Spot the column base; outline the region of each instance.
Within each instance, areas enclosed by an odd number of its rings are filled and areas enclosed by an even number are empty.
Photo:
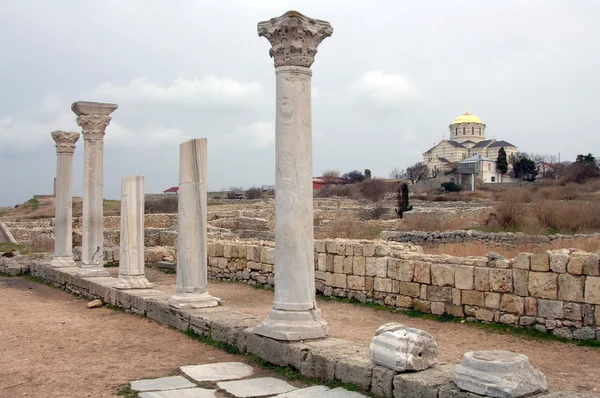
[[[207,291],[206,293],[178,294],[174,295],[169,298],[168,302],[169,306],[180,309],[190,309],[205,308],[214,307],[218,305],[220,299],[210,296]]]
[[[106,277],[111,275],[102,265],[97,264],[93,264],[87,265],[83,264],[76,273],[76,277],[77,276],[85,278],[90,277]]]
[[[269,313],[266,320],[260,325],[254,328],[253,333],[278,340],[289,341],[293,341],[326,338],[329,334],[329,329],[325,320],[322,319],[320,310],[316,309],[303,311],[285,311],[272,308]]]
[[[50,262],[50,267],[55,268],[57,268],[76,267],[76,264],[72,256],[66,257],[54,256]]]
[[[154,285],[148,281],[144,275],[119,275],[117,280],[114,286],[117,289],[150,289],[154,287]]]

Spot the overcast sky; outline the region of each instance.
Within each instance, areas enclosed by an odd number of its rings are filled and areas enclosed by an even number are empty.
[[[80,130],[69,107],[76,100],[111,102],[119,105],[105,136],[104,173],[105,198],[119,199],[121,177],[143,173],[148,193],[158,193],[178,183],[178,145],[189,138],[208,137],[208,185],[211,190],[274,184],[274,142],[275,76],[267,39],[257,37],[256,23],[293,9],[331,23],[335,33],[320,44],[313,68],[313,144],[315,177],[328,168],[342,171],[371,169],[374,176],[387,177],[392,167],[404,168],[422,159],[421,154],[447,134],[449,125],[467,106],[487,124],[487,135],[514,143],[521,151],[561,154],[561,160],[573,159],[579,153],[600,153],[600,1],[527,0],[509,1],[461,1],[237,0],[113,0],[91,1],[69,0],[0,0],[0,205],[16,205],[36,194],[51,194],[57,158],[50,134],[52,130]],[[74,155],[74,195],[82,196],[83,138]]]

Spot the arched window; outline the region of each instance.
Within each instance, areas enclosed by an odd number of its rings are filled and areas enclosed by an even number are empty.
[[[466,127],[463,127],[463,135],[467,134],[466,133]]]
[[[479,128],[478,131],[479,135],[481,135],[481,128]]]
[[[456,126],[455,131],[455,136],[459,135],[458,134],[458,129]]]

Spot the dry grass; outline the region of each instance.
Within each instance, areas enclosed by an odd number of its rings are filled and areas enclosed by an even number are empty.
[[[353,239],[378,239],[383,229],[383,228],[374,223],[368,223],[363,221],[353,220],[334,220],[316,228],[315,229],[315,239],[332,239],[336,238]]]
[[[411,231],[424,231],[428,232],[439,231],[458,230],[472,227],[479,224],[481,221],[481,217],[474,216],[470,217],[443,217],[438,213],[422,213],[416,212],[414,213],[406,213],[406,218],[398,224],[398,230]]]
[[[145,214],[153,214],[178,213],[178,196],[174,195],[166,197],[160,199],[152,200],[145,201]]]
[[[549,250],[553,250],[565,248],[572,248],[590,252],[600,251],[600,238],[588,238],[584,239],[555,241],[550,244],[542,244],[524,243],[513,246],[491,246],[488,244],[479,242],[457,243],[452,243],[437,245],[423,245],[423,251],[428,254],[445,254],[458,257],[471,256],[484,256],[491,251],[497,252],[508,258],[514,258],[517,254],[525,252],[537,254],[542,254]]]

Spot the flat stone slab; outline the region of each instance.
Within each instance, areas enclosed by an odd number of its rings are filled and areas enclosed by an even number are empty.
[[[356,392],[349,391],[341,387],[339,387],[328,391],[324,393],[321,397],[326,398],[368,398],[367,396]]]
[[[168,261],[158,261],[154,263],[153,266],[159,269],[176,270],[176,263]]]
[[[590,394],[571,391],[557,391],[541,395],[536,398],[598,398],[598,396],[596,395],[590,395]]]
[[[216,398],[214,390],[210,390],[198,388],[189,388],[185,389],[169,390],[164,391],[144,392],[139,394],[139,398]]]
[[[329,388],[325,386],[314,386],[305,388],[277,395],[272,398],[304,398],[323,397],[325,392],[329,391]]]
[[[164,377],[155,379],[139,380],[130,382],[131,389],[137,391],[149,391],[170,390],[188,388],[197,386],[185,378],[181,376],[172,376],[170,377]]]
[[[186,375],[199,382],[208,381],[215,381],[241,379],[253,375],[253,369],[249,365],[239,362],[227,362],[225,363],[220,363],[184,366],[180,368]]]
[[[284,393],[296,390],[297,388],[282,380],[271,377],[265,377],[261,378],[258,378],[234,381],[221,382],[217,383],[218,387],[239,398],[250,397],[258,397]]]

